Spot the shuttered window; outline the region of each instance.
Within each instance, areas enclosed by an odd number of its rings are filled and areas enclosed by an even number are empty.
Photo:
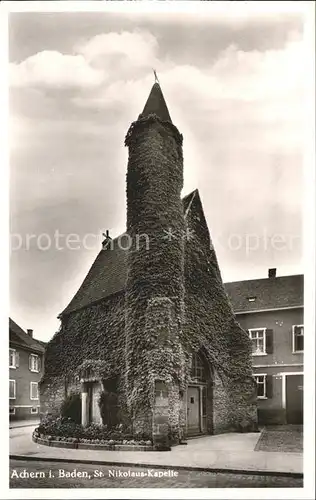
[[[257,385],[257,397],[260,398],[266,398],[266,374],[255,374],[253,375],[256,381]]]
[[[36,382],[31,382],[30,385],[30,399],[33,400],[37,400],[39,399],[38,394],[38,383]]]
[[[18,355],[18,354],[15,349],[11,348],[9,350],[9,367],[12,368],[16,368],[18,365],[17,361]]]
[[[251,340],[252,346],[252,355],[261,355],[266,354],[266,328],[258,328],[256,329],[249,329],[249,336]]]
[[[292,347],[293,353],[303,352],[304,350],[304,326],[302,325],[293,325],[292,330]]]
[[[267,328],[265,333],[266,337],[266,354],[272,354],[273,352],[273,330]]]
[[[40,359],[38,355],[34,354],[30,354],[29,359],[29,367],[30,371],[39,373],[38,372],[40,371]]]
[[[253,376],[257,384],[257,398],[260,399],[267,399],[272,398],[273,383],[272,376],[267,374],[253,374]]]
[[[9,399],[15,399],[16,397],[16,381],[14,380],[9,380]]]

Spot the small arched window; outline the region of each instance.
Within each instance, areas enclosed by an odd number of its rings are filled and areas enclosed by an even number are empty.
[[[192,357],[191,378],[193,380],[199,382],[203,382],[205,383],[207,379],[206,374],[205,363],[204,365],[203,361],[200,356],[196,353],[194,353]]]

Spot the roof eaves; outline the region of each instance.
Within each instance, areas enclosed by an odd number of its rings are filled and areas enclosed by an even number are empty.
[[[22,342],[18,342],[13,340],[9,340],[9,344],[10,346],[13,345],[22,349],[33,352],[38,352],[43,353],[45,352],[45,348],[42,346],[38,345],[28,345]]]
[[[254,310],[234,310],[234,313],[237,315],[247,314],[258,313],[270,312],[284,310],[288,310],[299,309],[304,308],[304,305],[302,304],[299,305],[287,306],[282,307],[282,306],[274,308],[262,308]]]

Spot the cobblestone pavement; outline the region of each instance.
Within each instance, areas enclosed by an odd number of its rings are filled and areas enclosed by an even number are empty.
[[[277,426],[269,426],[265,427],[257,444],[255,450],[260,451],[280,452],[289,453],[293,452],[296,453],[301,453],[303,450],[303,425],[279,425]]]
[[[83,464],[75,463],[69,464],[65,463],[10,460],[10,488],[266,488],[296,488],[303,487],[303,479],[274,476],[264,476],[240,474],[203,472],[194,470],[156,469],[149,469],[137,467],[125,467]]]

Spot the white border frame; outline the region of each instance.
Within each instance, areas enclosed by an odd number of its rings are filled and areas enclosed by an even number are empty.
[[[98,12],[102,11],[123,12],[159,12],[163,11],[178,12],[182,10],[194,12],[201,3],[200,9],[206,11],[212,6],[215,12],[224,11],[224,16],[229,18],[233,15],[241,19],[255,10],[264,16],[276,11],[281,15],[285,13],[301,13],[304,19],[304,41],[305,47],[304,56],[305,60],[304,69],[306,85],[305,100],[305,148],[304,163],[306,167],[304,225],[305,242],[304,247],[304,269],[306,269],[305,292],[305,306],[306,322],[314,334],[315,324],[315,169],[315,124],[314,120],[315,106],[314,84],[315,80],[315,6],[314,2],[292,2],[228,2],[188,2],[173,1],[159,2],[84,2],[29,2],[1,2],[0,7],[4,13],[8,12],[65,11]],[[164,488],[160,489],[119,488],[110,490],[87,488],[74,490],[63,490],[63,498],[104,498],[109,495],[113,498],[165,498],[169,497],[176,498],[211,498],[226,499],[227,497],[239,499],[252,499],[254,494],[253,489],[189,489],[185,488],[173,489]],[[275,490],[268,488],[259,488],[255,490],[255,495],[257,499],[268,499],[273,497],[275,493],[278,498],[289,499],[314,499],[315,485],[314,425],[315,407],[314,397],[305,399],[308,416],[305,423],[304,452],[309,459],[305,461],[304,472],[304,488],[279,488]],[[3,498],[26,499],[59,498],[61,492],[51,489],[10,490],[7,485],[7,468],[3,466],[6,476],[3,482]],[[315,388],[314,367],[315,337],[313,333],[308,339],[308,346],[305,351],[305,358],[308,377],[304,380],[310,394],[314,394]],[[4,125],[0,139],[3,146],[0,150],[4,157],[4,164],[7,164],[8,134]],[[9,310],[7,295],[8,286],[3,286],[3,331],[7,329],[7,315],[4,311]],[[7,20],[2,19],[0,32],[5,41],[0,50],[5,53],[7,45]],[[0,93],[4,122],[7,117],[7,92],[5,87],[4,92]],[[4,245],[5,256],[2,260],[4,275],[4,282],[8,280],[6,245]],[[8,441],[3,439],[3,459],[5,463],[8,453]],[[3,216],[5,228],[6,226],[7,194],[3,183],[5,196]],[[7,360],[3,359],[1,366],[5,368]],[[8,68],[4,67],[4,81]],[[2,428],[6,429],[6,420],[4,420]],[[245,3],[245,12],[241,7]],[[7,351],[3,349],[3,357]]]

